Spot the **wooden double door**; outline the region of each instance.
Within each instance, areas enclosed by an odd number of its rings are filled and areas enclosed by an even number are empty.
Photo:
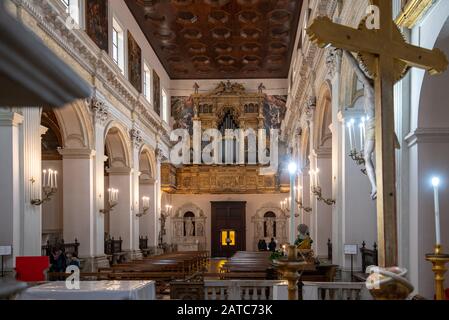
[[[246,202],[231,202],[211,202],[211,253],[212,257],[230,257],[237,251],[246,251]]]

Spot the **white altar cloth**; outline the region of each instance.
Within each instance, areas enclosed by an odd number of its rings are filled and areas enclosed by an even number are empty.
[[[20,300],[156,300],[155,281],[80,281],[80,289],[68,289],[66,285],[65,281],[56,281],[29,288],[22,293],[18,298]]]

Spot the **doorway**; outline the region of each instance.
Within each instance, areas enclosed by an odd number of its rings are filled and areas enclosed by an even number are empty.
[[[212,257],[230,257],[238,251],[246,251],[246,202],[211,202],[211,253]]]

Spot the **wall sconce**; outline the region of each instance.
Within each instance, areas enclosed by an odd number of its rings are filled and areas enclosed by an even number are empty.
[[[316,187],[312,187],[312,195],[313,193],[316,197],[317,195],[317,200],[320,201],[324,202],[325,204],[330,206],[331,205],[335,205],[336,201],[337,200],[324,198],[322,196],[322,191],[321,187],[317,186]]]
[[[313,211],[314,210],[310,207],[304,207],[302,201],[300,201],[296,200],[297,206],[298,204],[298,209],[303,210],[307,213],[309,213]]]
[[[361,166],[365,166],[366,162],[364,156],[364,145],[365,141],[366,127],[365,123],[369,118],[362,117],[361,121],[359,125],[360,137],[360,151],[357,150],[356,141],[356,137],[354,125],[355,125],[355,120],[351,119],[347,124],[351,150],[349,155],[352,160],[356,162],[357,165]],[[365,167],[360,171],[366,175],[367,173]]]
[[[106,209],[101,209],[100,212],[104,214],[109,213],[113,211],[115,206],[117,206],[118,202],[118,194],[119,190],[111,188],[112,189],[108,189],[109,198],[108,201],[108,208]]]
[[[40,206],[46,202],[50,201],[52,197],[57,191],[57,176],[58,172],[51,169],[47,170],[43,170],[42,189],[44,197],[41,199],[33,199],[31,200],[31,204],[35,206]],[[31,183],[34,184],[36,180],[32,179],[31,178]]]
[[[138,217],[141,217],[147,214],[147,213],[150,208],[150,198],[148,197],[143,197],[142,200],[142,207],[143,211],[135,215]]]
[[[322,189],[319,185],[319,169],[314,170],[316,171],[310,171],[309,173],[311,178],[310,178],[312,186],[311,189],[312,194],[316,196],[318,201],[322,201],[323,202],[327,205],[333,205],[337,202],[333,199],[327,198],[322,197]]]
[[[280,202],[281,209],[285,216],[289,218],[290,218],[291,204],[290,206],[291,200],[291,198],[289,197]],[[298,212],[297,214],[296,212],[295,217],[299,217],[300,216]]]

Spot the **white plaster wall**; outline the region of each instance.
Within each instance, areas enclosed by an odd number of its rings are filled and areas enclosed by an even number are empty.
[[[284,200],[289,194],[243,194],[221,195],[203,194],[205,195],[173,195],[171,196],[173,208],[173,212],[175,212],[186,203],[193,203],[202,209],[207,218],[206,223],[207,250],[211,250],[211,201],[246,201],[246,250],[251,251],[253,250],[254,226],[251,218],[256,214],[257,210],[263,207],[279,207],[280,201]],[[170,221],[168,221],[167,229],[168,241],[169,243],[171,241],[170,237],[172,232]]]

